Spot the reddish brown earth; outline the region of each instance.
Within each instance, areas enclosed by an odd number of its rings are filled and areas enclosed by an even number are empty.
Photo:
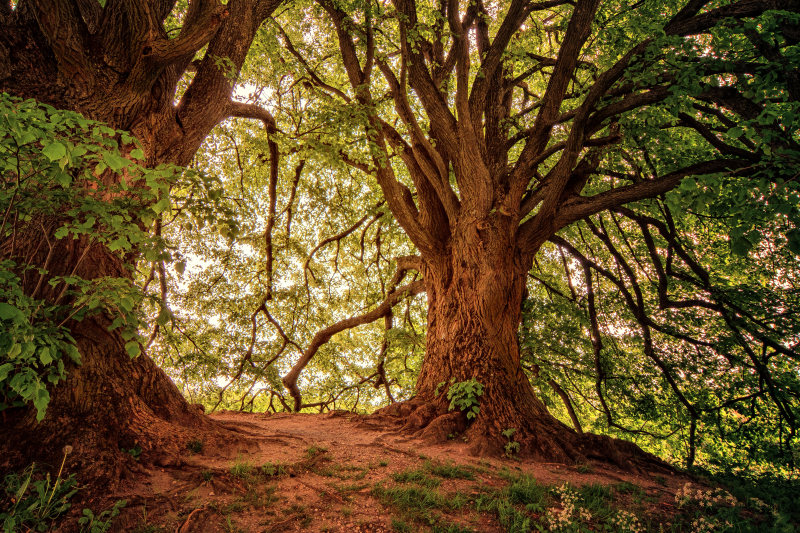
[[[675,513],[674,494],[688,479],[668,471],[631,473],[598,463],[575,466],[510,459],[475,458],[468,453],[468,445],[457,437],[443,444],[429,444],[388,427],[381,420],[344,412],[324,414],[257,414],[226,412],[210,415],[240,438],[204,443],[202,452],[194,453],[187,448],[179,461],[163,461],[149,455],[146,446],[138,460],[141,467],[136,475],[120,484],[114,493],[82,497],[62,524],[61,531],[74,531],[81,508],[90,507],[96,514],[124,498],[128,503],[110,530],[141,533],[168,532],[266,532],[289,531],[320,532],[393,531],[392,519],[402,519],[417,531],[424,531],[428,525],[409,519],[402,509],[382,502],[374,487],[411,486],[395,481],[391,474],[425,468],[426,464],[451,464],[466,467],[473,473],[473,479],[442,479],[437,489],[442,495],[463,494],[468,502],[460,510],[434,510],[440,523],[455,524],[473,531],[488,532],[503,531],[495,512],[477,511],[471,503],[479,494],[508,485],[508,474],[530,473],[540,484],[558,486],[566,482],[576,486],[594,483],[612,487],[626,481],[642,488],[646,498],[637,501],[639,514],[668,517]],[[621,494],[614,505],[634,511],[634,504]],[[171,466],[155,466],[166,463],[178,463]]]

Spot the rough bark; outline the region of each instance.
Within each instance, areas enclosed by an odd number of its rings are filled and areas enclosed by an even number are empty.
[[[381,414],[401,416],[405,427],[432,441],[442,441],[456,433],[463,433],[470,445],[471,452],[477,455],[498,455],[505,452],[505,445],[512,439],[520,444],[519,455],[537,460],[574,463],[592,459],[610,462],[626,469],[644,464],[655,465],[661,463],[631,443],[597,435],[579,433],[553,417],[535,394],[521,365],[518,335],[522,305],[525,296],[528,259],[518,252],[509,218],[501,215],[478,220],[462,218],[453,233],[452,246],[446,253],[427,261],[423,270],[428,298],[428,322],[426,354],[417,384],[415,397],[409,402],[393,405],[383,410]],[[483,393],[479,398],[479,412],[473,421],[463,413],[449,410],[447,394],[450,384],[475,379],[483,385]],[[504,437],[503,432],[513,427],[515,431],[511,439]]]
[[[78,112],[116,128],[130,131],[140,139],[149,165],[168,163],[186,165],[214,126],[229,115],[244,116],[231,100],[234,76],[241,67],[258,26],[278,4],[280,0],[233,0],[225,6],[215,1],[190,1],[178,36],[170,39],[163,25],[175,2],[127,2],[109,0],[103,9],[98,3],[67,0],[21,0],[13,10],[0,11],[0,90]],[[117,331],[108,332],[109,317],[99,316],[70,325],[82,357],[82,365],[69,368],[68,378],[53,389],[46,418],[38,424],[30,409],[4,411],[3,437],[0,441],[0,468],[7,469],[36,461],[58,465],[64,445],[74,448],[66,463],[69,472],[80,472],[81,481],[113,485],[136,463],[121,450],[140,446],[143,460],[163,464],[177,462],[187,440],[198,431],[212,441],[221,430],[187,402],[164,372],[146,354],[131,360]],[[48,266],[51,276],[74,272],[87,280],[103,276],[129,276],[121,261],[100,246],[87,250],[85,240],[54,240],[57,248]],[[196,74],[177,106],[174,102],[177,85],[198,50],[207,44],[209,52],[197,64]],[[45,264],[44,252],[32,253],[45,236],[29,228],[28,249],[18,250],[18,256],[39,267]],[[229,73],[219,67],[219,58],[228,58]],[[110,182],[118,178],[110,172],[104,177]],[[56,293],[42,295],[53,302]]]

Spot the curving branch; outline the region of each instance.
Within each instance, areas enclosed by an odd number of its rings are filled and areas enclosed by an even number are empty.
[[[294,400],[294,411],[300,411],[304,406],[302,400],[302,395],[297,385],[297,381],[301,373],[321,347],[326,343],[336,334],[355,327],[373,322],[383,317],[396,305],[407,298],[424,292],[425,288],[422,280],[418,280],[393,290],[382,303],[369,312],[339,321],[317,332],[300,358],[282,380]]]

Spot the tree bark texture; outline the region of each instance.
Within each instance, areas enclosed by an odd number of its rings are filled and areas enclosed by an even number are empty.
[[[497,455],[505,452],[505,445],[512,441],[520,442],[519,455],[536,460],[572,463],[593,459],[608,461],[627,469],[643,462],[654,464],[658,462],[630,443],[597,435],[580,434],[553,417],[535,394],[521,365],[518,335],[522,304],[526,293],[527,261],[522,254],[515,252],[517,248],[509,217],[493,215],[482,220],[465,217],[457,224],[452,236],[453,245],[446,253],[426,261],[423,269],[428,298],[428,322],[426,354],[417,384],[415,398],[404,404],[395,404],[383,410],[385,414],[402,416],[406,427],[433,441],[442,441],[462,431],[475,455]],[[483,385],[483,392],[479,399],[479,411],[474,420],[467,419],[465,413],[449,409],[448,390],[451,384],[475,379]],[[503,436],[503,431],[515,429],[510,437]]]
[[[230,115],[249,116],[231,98],[234,81],[258,27],[280,1],[234,0],[225,5],[215,1],[190,1],[178,36],[170,39],[163,24],[175,3],[168,0],[154,2],[109,0],[103,8],[99,3],[74,0],[20,0],[14,9],[4,5],[0,12],[0,90],[19,97],[35,99],[133,133],[142,143],[148,165],[188,164],[211,128]],[[174,463],[192,434],[201,431],[212,441],[221,430],[204,417],[200,409],[189,406],[175,385],[146,354],[131,360],[118,330],[108,331],[109,318],[101,315],[71,325],[83,364],[69,368],[68,378],[54,388],[45,419],[38,424],[30,408],[4,412],[3,437],[0,441],[0,469],[18,468],[34,461],[58,465],[64,445],[74,448],[67,461],[67,471],[80,473],[81,481],[112,485],[136,463],[121,450],[140,447],[143,460],[163,464]],[[51,223],[48,235],[29,226],[27,248],[17,250],[17,258],[39,267],[45,266],[45,252],[36,248],[45,237],[56,243],[48,268],[50,276],[75,274],[85,279],[130,276],[120,260],[100,245],[87,249],[87,240],[53,239],[52,234],[57,225]],[[174,102],[178,84],[193,60],[196,72],[179,102]],[[194,62],[195,53],[208,44],[208,54]],[[119,178],[109,171],[103,178],[111,182]],[[42,297],[51,302],[57,297],[52,291]],[[219,58],[227,58],[222,69]]]

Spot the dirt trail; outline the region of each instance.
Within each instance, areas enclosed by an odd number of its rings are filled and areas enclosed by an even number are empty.
[[[256,414],[225,412],[211,416],[229,429],[247,438],[241,442],[215,443],[187,442],[187,451],[179,466],[145,466],[159,461],[142,456],[143,472],[116,493],[102,496],[87,504],[96,513],[122,498],[129,501],[111,530],[141,533],[167,532],[252,532],[271,531],[338,532],[425,531],[428,526],[435,531],[505,532],[496,511],[476,509],[476,499],[504,488],[515,475],[528,474],[540,484],[550,486],[599,484],[607,487],[628,487],[626,494],[619,493],[616,502],[621,508],[634,506],[630,492],[635,492],[637,504],[644,514],[669,516],[674,510],[674,494],[687,480],[680,476],[661,473],[626,473],[607,465],[596,464],[575,466],[535,463],[512,459],[480,459],[467,455],[467,444],[457,438],[440,445],[431,445],[396,432],[367,417],[343,412],[324,414]],[[520,510],[535,520],[548,511],[529,506]]]

